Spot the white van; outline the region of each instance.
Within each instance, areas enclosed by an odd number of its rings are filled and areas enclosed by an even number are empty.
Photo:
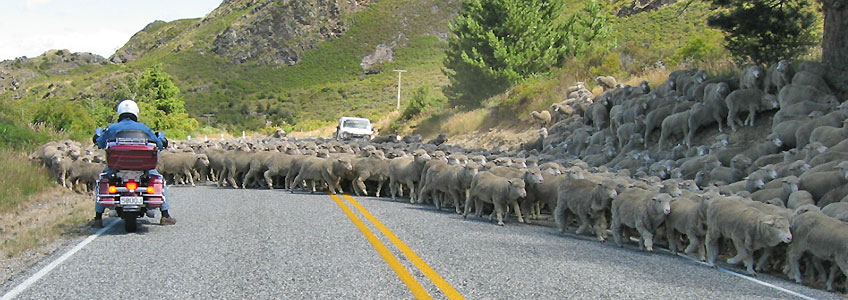
[[[369,120],[365,118],[347,117],[343,117],[339,119],[336,131],[334,134],[334,138],[342,140],[353,138],[363,138],[370,139],[373,132],[371,124]]]

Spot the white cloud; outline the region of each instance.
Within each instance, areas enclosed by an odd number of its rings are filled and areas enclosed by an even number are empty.
[[[27,9],[33,9],[50,3],[53,0],[26,0],[26,5]]]

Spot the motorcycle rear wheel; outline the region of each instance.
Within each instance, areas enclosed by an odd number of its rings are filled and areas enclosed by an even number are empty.
[[[138,231],[137,230],[137,220],[135,216],[124,216],[123,219],[124,221],[125,231],[129,233]]]

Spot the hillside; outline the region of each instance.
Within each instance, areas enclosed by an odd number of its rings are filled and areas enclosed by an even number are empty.
[[[403,79],[407,92],[421,85],[443,86],[445,80],[440,69],[449,23],[458,10],[459,1],[434,0],[418,1],[401,0],[387,1],[265,1],[227,1],[203,18],[150,23],[107,60],[99,57],[89,59],[87,63],[53,72],[42,61],[55,55],[50,52],[37,58],[21,58],[0,64],[0,101],[7,102],[5,116],[27,123],[34,119],[30,112],[50,98],[73,101],[78,107],[89,108],[93,105],[109,106],[126,77],[158,63],[172,76],[180,89],[190,115],[200,119],[203,114],[216,114],[210,121],[230,131],[255,130],[271,125],[280,125],[289,130],[307,130],[327,124],[345,113],[377,117],[393,109],[397,77],[391,70],[397,68],[410,69]]]

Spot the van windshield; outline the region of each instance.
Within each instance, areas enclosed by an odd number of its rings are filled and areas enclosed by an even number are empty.
[[[345,128],[364,129],[368,129],[370,124],[370,122],[361,120],[348,120],[344,121],[343,126]]]

